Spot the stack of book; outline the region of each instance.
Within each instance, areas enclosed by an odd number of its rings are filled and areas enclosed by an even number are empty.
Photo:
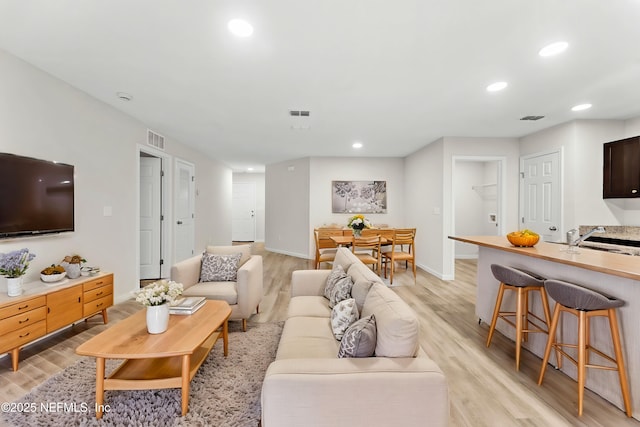
[[[175,301],[170,307],[170,314],[185,315],[190,315],[194,313],[204,305],[205,301],[205,297],[186,297]]]

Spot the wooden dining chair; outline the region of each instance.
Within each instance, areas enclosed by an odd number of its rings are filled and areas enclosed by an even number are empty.
[[[315,269],[319,269],[321,263],[326,262],[333,262],[337,250],[337,246],[335,242],[331,240],[331,236],[341,236],[344,232],[340,229],[317,228],[314,229],[315,247],[316,247],[315,254]]]
[[[365,264],[372,265],[374,270],[380,275],[381,271],[381,260],[380,251],[381,237],[378,235],[366,236],[356,237],[352,246],[352,252]]]
[[[381,253],[384,266],[384,276],[386,279],[388,266],[390,263],[390,283],[392,285],[396,261],[405,261],[406,268],[408,268],[408,262],[412,263],[412,268],[415,281],[416,279],[415,248],[415,240],[416,228],[410,228],[408,229],[396,229],[393,236],[390,250]],[[407,247],[405,251],[405,246]]]

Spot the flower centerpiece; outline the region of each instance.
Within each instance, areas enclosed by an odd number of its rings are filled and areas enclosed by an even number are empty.
[[[169,319],[169,305],[179,296],[183,293],[183,285],[174,281],[160,280],[160,281],[152,283],[135,292],[136,301],[147,307],[146,319],[148,332],[152,334],[158,334],[167,330]]]
[[[25,274],[30,262],[35,258],[35,254],[29,252],[28,248],[24,248],[19,250],[10,252],[6,254],[0,254],[0,275],[7,276],[7,290],[8,296],[16,296],[22,294],[22,286],[21,288],[22,276]]]
[[[367,228],[368,229],[373,227],[369,220],[365,218],[363,214],[356,214],[349,219],[348,223],[348,227],[352,229],[354,236],[360,236],[363,229]]]

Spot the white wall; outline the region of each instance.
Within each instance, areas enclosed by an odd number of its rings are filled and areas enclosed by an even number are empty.
[[[314,242],[312,238],[313,229],[324,225],[337,224],[346,227],[350,214],[332,214],[332,181],[336,180],[365,181],[386,181],[387,189],[387,214],[364,214],[375,225],[386,225],[392,227],[412,227],[414,226],[405,222],[404,207],[405,202],[403,162],[403,158],[355,158],[351,157],[337,158],[310,158],[310,225],[309,233],[310,239],[309,258],[313,258],[315,253]]]
[[[311,236],[308,231],[310,226],[309,210],[310,202],[310,183],[309,179],[310,163],[310,158],[302,158],[265,166],[265,248],[270,251],[281,253],[303,258],[308,258],[308,250]]]
[[[233,183],[254,183],[256,190],[256,210],[255,214],[256,226],[256,235],[255,240],[258,242],[265,242],[265,173],[233,173]]]
[[[138,287],[138,202],[137,198],[138,176],[138,144],[145,144],[147,127],[142,123],[62,82],[7,53],[0,51],[0,151],[68,163],[75,166],[75,232],[47,236],[0,240],[0,254],[26,246],[37,255],[26,275],[25,281],[39,280],[39,270],[51,264],[60,262],[65,255],[79,253],[87,259],[89,265],[99,266],[105,271],[113,271],[115,276],[115,300],[120,301],[129,297],[131,291]],[[196,201],[196,246],[202,248],[207,243],[230,241],[230,201],[231,173],[226,167],[168,138],[167,153],[195,163],[199,195]],[[112,216],[103,216],[104,206],[112,209]]]
[[[416,265],[438,277],[442,277],[443,266],[442,247],[442,242],[444,238],[443,215],[443,188],[444,140],[440,139],[427,145],[404,159],[405,205],[405,223],[417,228],[416,235]]]

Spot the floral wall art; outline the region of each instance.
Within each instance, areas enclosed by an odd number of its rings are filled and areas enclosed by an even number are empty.
[[[387,204],[386,181],[332,181],[332,213],[387,213]]]

